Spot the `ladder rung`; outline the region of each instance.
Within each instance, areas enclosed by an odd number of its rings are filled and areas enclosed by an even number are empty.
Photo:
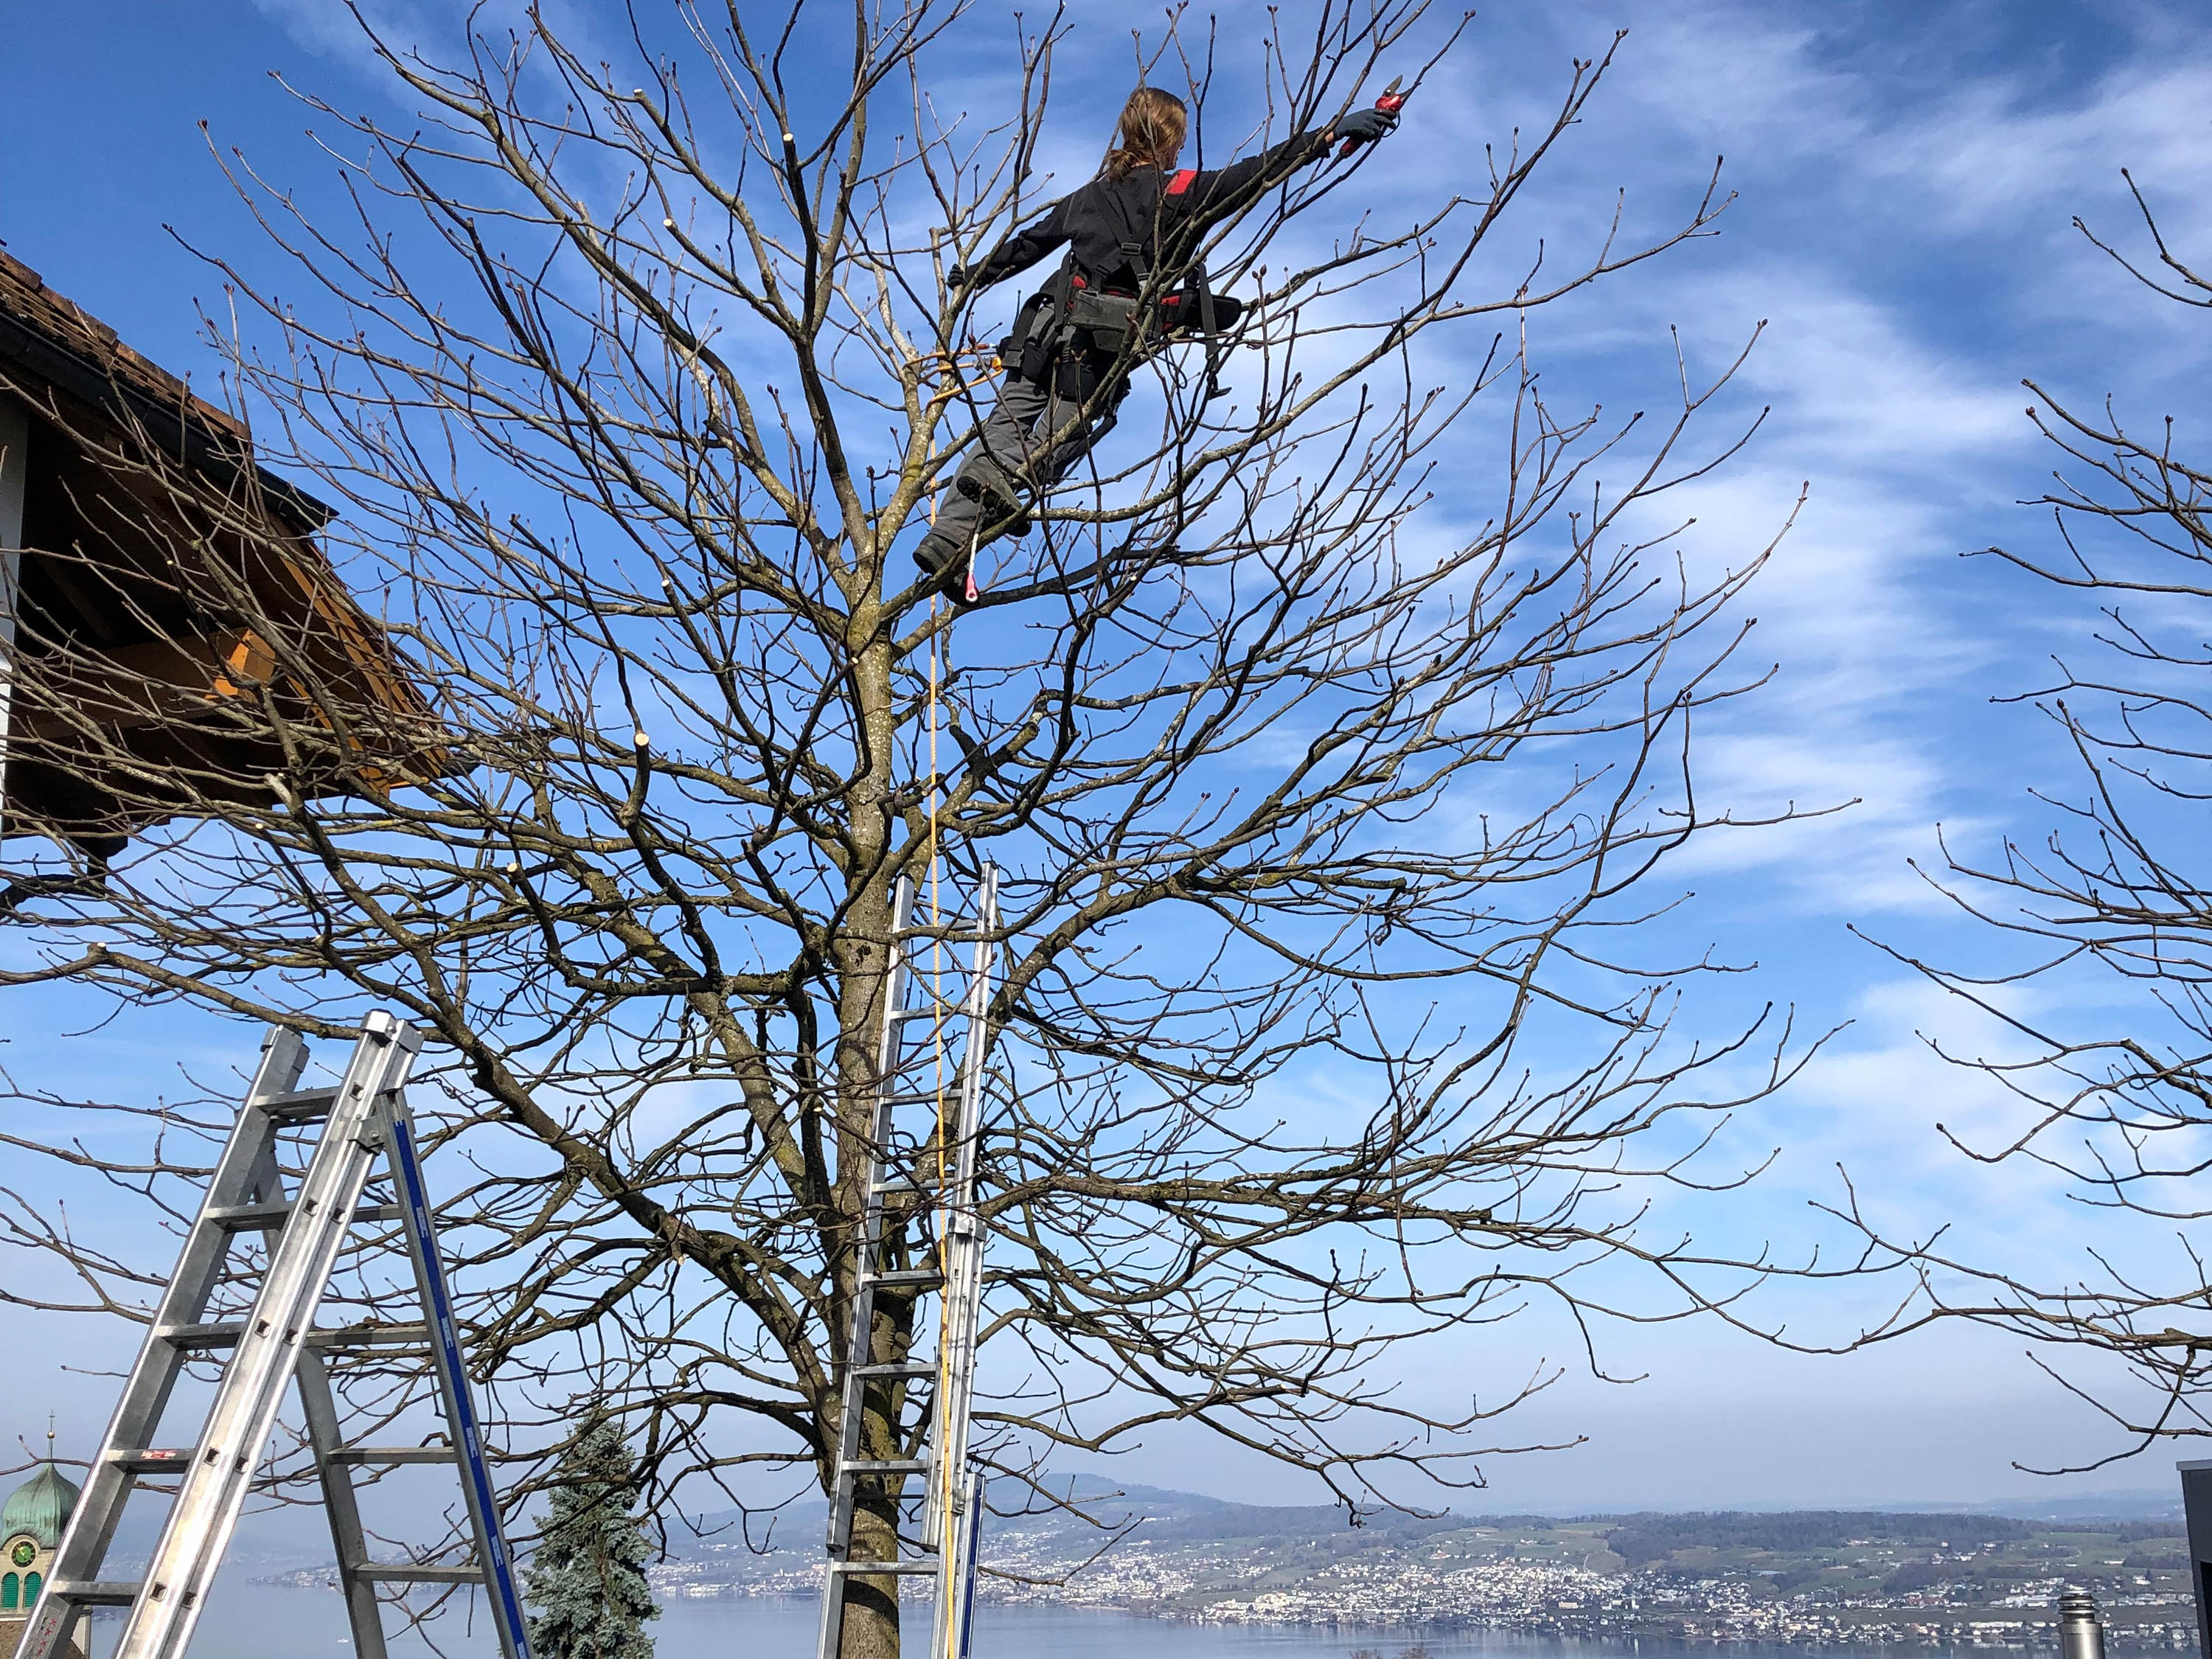
[[[894,1011],[887,1017],[894,1023],[906,1023],[921,1019],[934,1018],[940,1011],[929,1006]]]
[[[307,1345],[320,1348],[361,1346],[425,1346],[429,1339],[427,1325],[418,1322],[311,1328],[305,1335]],[[176,1348],[210,1349],[235,1346],[244,1335],[246,1327],[241,1320],[164,1328],[159,1334]]]
[[[940,1570],[937,1557],[929,1556],[890,1561],[870,1560],[834,1560],[828,1563],[828,1570],[832,1573],[935,1574]]]
[[[326,1462],[332,1465],[452,1463],[457,1460],[453,1448],[443,1445],[422,1445],[415,1446],[353,1446],[338,1448],[329,1454]]]
[[[837,1468],[839,1476],[904,1474],[926,1472],[932,1467],[927,1458],[841,1462]]]
[[[107,1452],[106,1461],[112,1466],[133,1474],[177,1470],[193,1456],[192,1448],[112,1449]]]
[[[52,1580],[46,1586],[47,1593],[56,1599],[80,1606],[130,1606],[134,1602],[142,1586],[138,1583]]]
[[[204,1220],[233,1232],[279,1228],[288,1222],[295,1207],[290,1203],[267,1205],[246,1205],[219,1206],[203,1212]],[[353,1224],[398,1220],[402,1213],[398,1205],[374,1204],[356,1207],[351,1218]]]
[[[885,1270],[865,1273],[860,1275],[860,1284],[867,1286],[921,1285],[933,1285],[942,1282],[942,1274],[939,1270],[928,1268]]]
[[[411,1322],[312,1328],[306,1335],[308,1345],[319,1347],[404,1346],[428,1346],[429,1340],[428,1326],[422,1322]]]
[[[929,1103],[934,1104],[939,1098],[939,1091],[932,1090],[906,1091],[877,1095],[878,1104],[896,1106]],[[949,1087],[944,1092],[943,1097],[949,1103],[957,1091]]]
[[[336,1102],[337,1090],[334,1086],[291,1091],[270,1097],[257,1103],[261,1110],[272,1116],[306,1118],[327,1115]]]
[[[380,1582],[471,1584],[483,1583],[484,1574],[479,1566],[423,1564],[365,1563],[356,1570],[357,1577]]]
[[[902,1195],[918,1194],[922,1190],[916,1182],[906,1177],[895,1176],[886,1178],[879,1178],[871,1186],[871,1196]]]
[[[169,1327],[158,1333],[161,1338],[175,1347],[185,1349],[209,1349],[234,1346],[242,1339],[246,1328],[242,1322],[216,1322]]]
[[[878,1362],[851,1367],[849,1375],[865,1377],[889,1376],[924,1377],[935,1376],[937,1368],[934,1362],[924,1361]]]

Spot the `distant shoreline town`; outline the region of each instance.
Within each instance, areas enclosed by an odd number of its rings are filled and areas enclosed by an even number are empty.
[[[1570,1641],[1698,1646],[1742,1643],[1862,1650],[2056,1650],[2057,1596],[2069,1585],[2089,1589],[2103,1607],[2108,1650],[2117,1654],[2193,1650],[2197,1635],[2185,1542],[2179,1521],[2036,1520],[1978,1515],[1824,1511],[1586,1517],[1372,1517],[1352,1528],[1340,1510],[1259,1508],[1139,1489],[1080,1500],[1105,1526],[1127,1534],[1103,1554],[1101,1529],[1061,1518],[1003,1523],[989,1538],[979,1600],[1000,1605],[1088,1610],[1200,1623],[1330,1628],[1401,1647],[1425,1632],[1482,1629]],[[671,1556],[648,1571],[660,1598],[815,1596],[823,1574],[805,1515],[781,1520],[773,1549],[734,1524],[670,1540]],[[331,1582],[330,1570],[313,1568],[260,1581],[297,1585]]]
[[[2179,1522],[2055,1522],[1980,1516],[1817,1512],[1632,1516],[1594,1519],[1395,1517],[1349,1528],[1340,1510],[1272,1510],[1148,1492],[1125,1500],[1139,1523],[1124,1540],[1094,1560],[1100,1534],[1062,1522],[1002,1528],[986,1553],[1004,1577],[986,1577],[977,1593],[991,1603],[1085,1608],[1201,1622],[1417,1631],[1480,1628],[1561,1638],[1900,1649],[2056,1648],[2057,1597],[2069,1584],[2090,1589],[2103,1606],[2112,1652],[2170,1651],[2195,1646],[2195,1617]],[[820,1569],[797,1550],[755,1554],[739,1543],[707,1544],[653,1571],[662,1595],[812,1594]]]
[[[1076,1590],[988,1583],[979,1586],[979,1600],[990,1604],[1078,1608],[1193,1622],[1422,1632],[1477,1628],[1566,1639],[1698,1645],[1747,1643],[1813,1647],[1933,1652],[1961,1649],[2051,1650],[2057,1647],[2055,1601],[2062,1580],[2006,1607],[1951,1606],[1935,1599],[1825,1604],[1801,1595],[1763,1604],[1723,1591],[1647,1581],[1632,1592],[1597,1574],[1566,1570],[1478,1569],[1428,1583],[1398,1581],[1350,1595],[1276,1591],[1192,1606],[1139,1568],[1114,1584]],[[2108,1650],[2116,1653],[2183,1651],[2195,1647],[2194,1610],[2186,1600],[2160,1597],[2106,1607]],[[705,1582],[678,1565],[650,1573],[662,1595],[810,1597],[818,1593],[818,1574],[796,1569],[775,1582],[740,1584]]]

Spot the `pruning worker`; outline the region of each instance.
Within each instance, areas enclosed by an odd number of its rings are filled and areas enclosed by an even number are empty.
[[[1109,428],[1139,350],[1164,337],[1196,332],[1211,341],[1235,323],[1241,304],[1209,290],[1194,248],[1207,226],[1239,210],[1342,140],[1344,153],[1387,135],[1398,122],[1397,82],[1374,107],[1352,112],[1324,131],[1300,133],[1255,156],[1214,171],[1176,170],[1188,122],[1185,103],[1167,91],[1140,86],[1128,97],[1098,176],[1063,198],[1039,222],[1007,237],[978,267],[949,271],[951,289],[978,291],[1027,270],[1064,245],[1069,250],[1053,281],[1024,303],[998,354],[1006,373],[998,400],[914,556],[924,572],[959,597],[972,597],[971,552],[987,541],[1030,530],[1025,500],[1061,478]],[[1181,279],[1163,293],[1152,276],[1158,264]]]

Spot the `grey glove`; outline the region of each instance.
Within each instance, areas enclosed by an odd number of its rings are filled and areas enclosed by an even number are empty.
[[[1369,107],[1354,111],[1335,125],[1334,137],[1352,143],[1373,142],[1389,133],[1399,122],[1397,112]]]

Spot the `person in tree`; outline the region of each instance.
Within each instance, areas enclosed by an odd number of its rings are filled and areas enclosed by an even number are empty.
[[[1098,176],[1059,201],[1039,222],[1009,236],[973,270],[955,265],[947,276],[953,290],[979,291],[1029,269],[1063,246],[1069,250],[1052,282],[1025,301],[998,354],[1006,371],[999,398],[913,557],[922,570],[960,596],[974,548],[1005,534],[1027,533],[1026,498],[1063,477],[1110,425],[1138,347],[1161,332],[1215,331],[1234,321],[1235,302],[1209,295],[1200,281],[1186,285],[1155,282],[1155,267],[1182,276],[1206,228],[1244,209],[1298,168],[1324,158],[1337,142],[1370,143],[1389,133],[1399,118],[1395,106],[1356,110],[1325,131],[1301,132],[1256,155],[1215,171],[1176,170],[1188,125],[1184,101],[1163,89],[1140,86],[1128,96]],[[1158,315],[1139,322],[1140,295]]]
[[[636,1492],[632,1460],[617,1425],[605,1419],[586,1430],[562,1455],[556,1489],[542,1522],[541,1540],[525,1575],[524,1595],[532,1609],[527,1633],[535,1659],[653,1659],[654,1644],[642,1626],[659,1615],[643,1571],[653,1552],[631,1509]]]

